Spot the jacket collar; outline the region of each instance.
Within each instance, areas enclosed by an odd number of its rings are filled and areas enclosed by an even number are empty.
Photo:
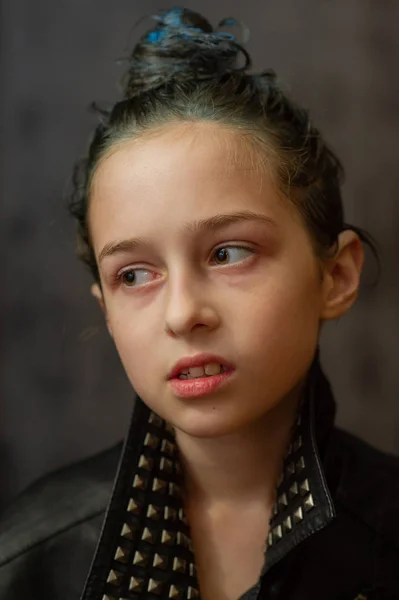
[[[189,600],[200,597],[188,524],[185,518],[179,485],[180,467],[172,428],[137,398],[128,435],[126,439],[100,539],[81,600],[118,600],[136,593],[143,600],[152,600],[158,597]],[[291,441],[285,459],[265,550],[264,574],[309,536],[326,526],[335,516],[334,507],[322,468],[321,458],[326,439],[334,420],[334,402],[328,383],[322,374],[317,355],[311,369]]]
[[[305,391],[293,435],[284,460],[283,470],[278,487],[266,547],[264,574],[294,548],[312,534],[326,526],[335,516],[334,506],[326,481],[322,465],[322,455],[335,417],[335,405],[329,385],[321,369],[317,355],[310,371]]]

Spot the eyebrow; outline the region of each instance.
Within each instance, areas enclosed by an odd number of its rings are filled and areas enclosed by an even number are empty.
[[[248,221],[258,221],[263,222],[274,228],[276,227],[276,222],[268,216],[250,211],[242,211],[233,213],[219,214],[208,218],[186,223],[183,228],[188,232],[193,233],[203,233],[206,231],[217,231],[231,224]],[[133,238],[116,242],[111,242],[106,244],[100,252],[98,261],[101,262],[104,258],[121,253],[127,253],[132,251],[138,247],[150,247],[150,242],[142,238]]]

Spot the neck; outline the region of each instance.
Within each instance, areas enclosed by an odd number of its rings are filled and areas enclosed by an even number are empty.
[[[262,418],[231,434],[218,438],[193,438],[176,429],[176,440],[179,448],[184,475],[184,489],[187,503],[218,504],[234,506],[258,500],[272,507],[275,501],[275,492],[282,468],[285,452],[291,438],[293,425],[295,421],[299,401],[302,390],[302,385],[282,400]]]

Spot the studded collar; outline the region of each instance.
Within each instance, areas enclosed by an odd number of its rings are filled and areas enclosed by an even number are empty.
[[[188,524],[185,518],[179,485],[180,467],[172,428],[137,398],[128,435],[126,439],[99,542],[81,600],[155,600],[162,598],[189,600],[200,597]],[[334,507],[325,479],[321,462],[324,442],[333,423],[335,406],[328,383],[323,374],[317,356],[312,366],[291,441],[285,457],[265,548],[264,575],[305,539],[328,524],[335,516]]]

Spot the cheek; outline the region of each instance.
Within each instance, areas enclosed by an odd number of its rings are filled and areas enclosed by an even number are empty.
[[[284,396],[297,385],[308,369],[313,359],[318,342],[319,332],[319,299],[316,287],[309,282],[305,286],[291,280],[291,285],[278,286],[275,281],[273,287],[264,286],[263,294],[255,295],[247,305],[245,311],[241,311],[234,327],[234,336],[239,355],[239,361],[243,368],[256,397],[260,389],[261,406],[265,406]]]
[[[257,290],[243,298],[241,309],[235,308],[235,328],[241,338],[242,343],[240,349],[245,353],[250,347],[261,355],[266,352],[272,356],[272,349],[277,355],[281,352],[299,351],[301,347],[313,346],[317,343],[320,315],[320,298],[321,290],[319,281],[308,266],[308,277],[290,272],[280,274],[280,277],[272,277],[259,286]]]
[[[139,393],[140,381],[144,380],[151,381],[151,374],[157,361],[156,351],[159,346],[155,338],[154,328],[148,325],[153,321],[149,321],[141,314],[134,314],[127,306],[126,310],[120,310],[111,311],[109,315],[109,322],[112,329],[114,342],[123,365],[130,380]]]

